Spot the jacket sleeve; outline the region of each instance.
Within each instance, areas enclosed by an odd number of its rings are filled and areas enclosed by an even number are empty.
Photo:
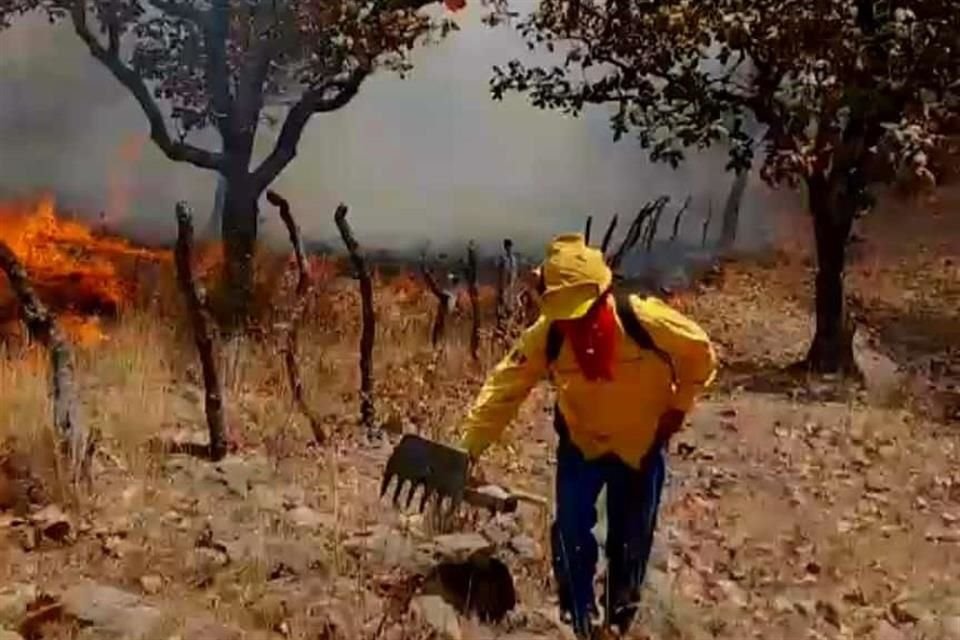
[[[464,423],[464,433],[460,445],[476,458],[499,438],[507,426],[515,417],[521,405],[531,391],[543,378],[547,372],[546,351],[547,321],[542,318],[524,332],[510,351],[489,375],[478,395],[473,406]]]
[[[650,297],[645,299],[634,298],[633,303],[638,318],[649,332],[655,344],[669,355],[672,361],[676,378],[674,392],[670,406],[686,413],[692,409],[697,395],[715,379],[717,362],[715,352],[707,335],[699,325],[658,299]]]

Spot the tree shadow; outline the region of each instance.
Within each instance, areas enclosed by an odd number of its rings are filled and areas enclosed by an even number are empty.
[[[864,389],[862,377],[854,376],[824,375],[810,372],[808,365],[803,361],[784,366],[776,363],[748,361],[736,361],[722,364],[718,374],[718,388],[730,392],[737,391],[771,395],[785,396],[795,400],[815,402],[837,402],[847,400],[851,395]]]
[[[181,441],[170,438],[154,438],[148,441],[148,448],[151,453],[166,455],[184,455],[207,461],[213,461],[211,455],[211,449],[209,444],[192,441]]]

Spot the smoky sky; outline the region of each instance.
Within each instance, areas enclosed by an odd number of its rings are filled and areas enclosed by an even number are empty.
[[[696,155],[678,169],[650,163],[644,150],[629,136],[614,144],[605,110],[596,107],[577,119],[536,109],[517,95],[496,103],[487,89],[493,66],[527,54],[520,36],[506,26],[492,29],[480,24],[480,10],[473,7],[456,16],[463,28],[439,44],[416,51],[414,72],[405,79],[384,72],[365,82],[358,96],[342,111],[314,116],[304,134],[297,157],[273,186],[290,200],[306,237],[312,241],[336,238],[331,214],[340,201],[349,205],[354,229],[367,243],[397,250],[430,243],[444,247],[474,238],[487,247],[510,235],[524,248],[538,250],[551,233],[582,229],[586,213],[593,213],[600,227],[615,211],[627,216],[649,200],[665,193],[679,202],[689,195],[695,198],[681,235],[698,238],[710,202],[718,216],[733,179],[723,171],[726,156],[722,149]],[[56,193],[61,206],[95,217],[103,212],[108,222],[131,236],[165,242],[174,236],[174,202],[184,199],[194,207],[201,227],[212,211],[216,182],[214,173],[167,160],[148,140],[148,125],[133,98],[89,55],[67,25],[50,26],[41,17],[29,16],[0,34],[0,195],[22,195],[45,189]],[[747,247],[765,242],[778,215],[790,206],[785,194],[772,192],[753,179],[746,190],[739,239]],[[279,242],[283,231],[268,205],[261,203],[264,236]],[[258,140],[258,154],[267,152],[277,129],[263,125]]]

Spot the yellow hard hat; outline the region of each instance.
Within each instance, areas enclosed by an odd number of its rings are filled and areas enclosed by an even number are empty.
[[[541,266],[544,288],[541,298],[541,311],[548,320],[566,320],[580,318],[588,312],[598,297],[609,289],[612,283],[612,273],[607,265],[602,252],[587,245],[583,233],[558,235],[548,245],[546,258]]]

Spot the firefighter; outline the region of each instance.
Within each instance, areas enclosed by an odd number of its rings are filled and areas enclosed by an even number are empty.
[[[636,616],[639,594],[651,549],[666,469],[665,451],[672,436],[680,430],[699,393],[714,380],[716,355],[705,332],[694,322],[656,298],[614,293],[612,274],[601,251],[587,246],[581,233],[555,237],[539,270],[540,316],[489,375],[465,421],[461,445],[475,462],[489,445],[497,441],[533,387],[547,376],[558,391],[553,423],[558,436],[555,516],[551,531],[552,560],[562,617],[571,624],[578,638],[596,638],[608,633],[625,634]],[[605,548],[608,568],[601,619],[593,588],[599,546],[592,532],[597,520],[596,502],[602,489],[606,489],[607,534]]]

